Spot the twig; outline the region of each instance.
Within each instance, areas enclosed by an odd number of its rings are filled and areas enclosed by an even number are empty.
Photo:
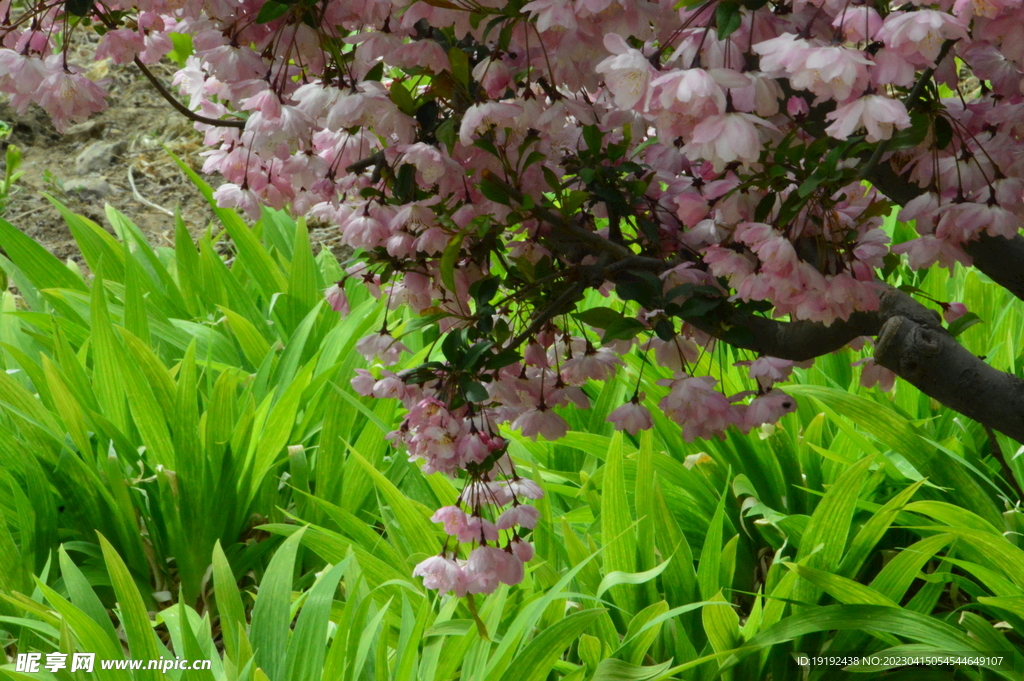
[[[49,206],[40,206],[35,208],[28,210],[10,218],[10,222],[13,223],[18,220],[32,214],[42,210]]]
[[[133,194],[135,200],[153,209],[172,217],[176,216],[174,212],[155,203],[150,201],[142,196],[135,185],[131,163],[128,166],[128,178]]]
[[[223,120],[210,118],[193,112],[173,96],[153,73],[136,57],[134,62],[148,80],[158,91],[161,96],[177,111],[194,122],[220,127],[230,127],[244,129],[245,125],[245,120]]]
[[[538,332],[549,320],[564,311],[565,306],[575,301],[585,287],[580,283],[575,283],[564,291],[561,295],[536,316],[528,327],[508,344],[506,348],[516,348]]]
[[[345,171],[351,174],[357,174],[362,172],[373,166],[377,166],[385,162],[385,155],[382,149],[365,158],[346,166]]]

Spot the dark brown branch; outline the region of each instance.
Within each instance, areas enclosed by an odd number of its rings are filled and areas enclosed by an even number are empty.
[[[887,288],[880,297],[879,311],[856,312],[846,320],[837,320],[827,327],[822,323],[806,321],[783,322],[731,309],[722,319],[687,319],[691,325],[717,338],[728,337],[731,345],[766,355],[794,361],[804,361],[838,350],[857,337],[877,335],[886,321],[895,316],[904,316],[926,325],[940,328],[938,315],[898,289]],[[727,334],[733,326],[748,330],[751,338],[748,342],[739,341]]]
[[[1024,237],[1018,235],[1011,239],[983,234],[978,239],[965,244],[961,247],[972,259],[975,267],[1019,298],[1024,300]],[[872,169],[867,178],[877,189],[894,202],[900,205],[904,205],[924,192],[924,190],[897,174],[888,163],[881,163]]]
[[[385,163],[385,155],[383,150],[380,150],[367,157],[346,166],[345,171],[351,174],[359,174],[371,167],[379,166]]]
[[[245,120],[230,120],[214,119],[195,113],[189,109],[170,93],[159,79],[136,57],[134,62],[144,75],[166,101],[177,111],[192,121],[218,127],[230,127],[244,129],[245,125]]]
[[[1024,381],[1010,374],[992,368],[961,345],[943,329],[921,324],[905,317],[895,316],[886,321],[877,339],[875,357],[877,363],[893,371],[931,397],[986,426],[999,431],[1019,441],[1024,441]]]

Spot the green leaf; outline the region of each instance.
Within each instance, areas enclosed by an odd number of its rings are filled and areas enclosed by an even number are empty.
[[[983,321],[975,312],[968,312],[963,315],[949,324],[948,329],[949,333],[954,337],[958,336],[968,329]]]
[[[867,456],[848,468],[829,488],[812,515],[802,536],[797,554],[797,562],[806,566],[831,571],[838,565],[846,544],[857,502],[874,458]],[[819,592],[815,586],[806,582],[797,583],[793,599],[808,603],[816,602]]]
[[[738,3],[730,1],[721,2],[717,5],[715,14],[717,31],[719,40],[725,40],[740,27],[742,19],[742,11],[741,7]]]
[[[507,191],[504,186],[496,182],[489,177],[484,176],[479,184],[480,191],[487,199],[506,206],[511,206],[511,201],[513,197]]]
[[[412,500],[355,450],[351,448],[350,455],[363,469],[369,476],[390,507],[397,524],[392,530],[403,536],[413,553],[422,553],[428,556],[438,553],[441,547],[435,528],[428,520],[426,510],[416,505]]]
[[[850,578],[855,577],[875,546],[888,530],[896,516],[900,513],[919,488],[925,483],[923,479],[903,489],[876,512],[872,516],[861,528],[853,540],[837,571],[838,574]]]
[[[280,3],[273,0],[267,0],[262,7],[259,12],[256,19],[256,24],[266,24],[282,16],[288,11],[289,7],[287,4]]]
[[[326,642],[333,598],[349,561],[347,559],[325,571],[311,588],[301,610],[287,653],[287,659],[284,678],[288,681],[319,681],[321,675],[326,654]]]
[[[468,54],[460,47],[456,46],[449,49],[448,54],[452,74],[459,83],[468,89],[469,85],[470,72]]]
[[[167,56],[181,68],[185,68],[188,57],[194,53],[192,38],[190,34],[175,32],[168,32],[167,34],[174,48]]]
[[[0,217],[0,242],[8,256],[37,290],[56,288],[64,288],[79,291],[87,291],[86,286],[82,279],[52,255],[42,246],[5,220]]]
[[[603,329],[607,329],[611,326],[623,320],[624,316],[621,312],[608,307],[597,307],[575,312],[574,315],[584,323],[596,328]]]
[[[602,343],[608,343],[614,340],[630,340],[646,329],[646,326],[637,320],[632,318],[623,318],[607,326],[602,337]]]
[[[604,613],[604,609],[591,609],[575,612],[542,631],[516,656],[508,666],[500,681],[541,681],[548,677],[556,660],[561,657],[567,647],[585,631],[598,617]]]
[[[104,536],[100,533],[98,536],[104,559],[118,605],[121,622],[127,637],[132,659],[153,660],[163,658],[162,647],[157,638],[141,595],[124,562]],[[160,678],[156,670],[140,670],[137,674],[136,679],[150,679],[154,681]]]
[[[461,252],[462,244],[466,235],[466,230],[462,230],[452,238],[442,254],[439,266],[441,277],[446,289],[454,295],[457,290],[454,275],[455,264],[459,258]]]
[[[705,600],[714,600],[713,597],[716,592],[720,593],[722,588],[729,585],[721,584],[720,568],[723,537],[723,528],[726,494],[722,494],[720,498],[714,515],[710,521],[698,565],[697,578],[701,597]]]
[[[656,578],[664,572],[672,559],[669,558],[650,570],[634,573],[629,573],[618,571],[614,571],[607,574],[601,581],[595,594],[595,597],[599,598],[610,589],[614,587],[626,584],[631,585],[637,585],[646,583]]]
[[[385,65],[383,61],[378,61],[367,73],[362,80],[367,81],[374,81],[379,82],[383,79]]]
[[[401,81],[395,80],[390,83],[389,91],[392,102],[404,113],[410,116],[414,116],[416,111],[416,105],[411,93]]]
[[[272,681],[283,679],[282,673],[285,662],[285,654],[289,644],[291,613],[292,576],[296,556],[305,528],[300,528],[283,542],[272,558],[262,579],[253,609],[250,636],[257,666],[263,669]]]
[[[214,590],[218,613],[221,621],[223,638],[227,655],[235,661],[239,661],[239,648],[238,631],[240,626],[244,626],[246,622],[244,610],[240,596],[238,586],[229,563],[221,547],[220,540],[216,541],[213,552],[212,567]]]
[[[80,17],[86,17],[91,13],[93,6],[93,0],[65,0],[65,8],[68,14]]]
[[[617,659],[606,659],[601,661],[590,681],[646,681],[661,676],[671,665],[671,661],[652,666],[639,666]]]
[[[607,450],[601,498],[601,530],[604,547],[604,569],[611,575],[617,572],[631,574],[636,572],[636,536],[626,494],[626,487],[623,466],[623,435],[621,431],[616,431]],[[637,611],[637,596],[635,590],[622,586],[609,586],[614,600],[631,616]],[[610,580],[620,585],[632,584],[622,576]]]
[[[120,647],[120,643],[109,616],[102,603],[93,590],[85,576],[70,558],[62,544],[58,551],[58,555],[62,578],[67,589],[72,603],[79,608],[93,620],[107,636],[112,646]]]
[[[721,652],[735,648],[740,640],[739,618],[733,606],[725,600],[722,591],[718,591],[710,600],[717,603],[705,605],[702,611],[704,629],[715,652]]]

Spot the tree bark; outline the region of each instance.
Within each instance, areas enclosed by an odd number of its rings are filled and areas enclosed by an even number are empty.
[[[796,361],[808,360],[840,349],[859,336],[876,336],[889,317],[904,316],[923,324],[940,328],[940,319],[937,313],[925,307],[903,292],[887,286],[880,297],[880,305],[878,311],[856,312],[846,320],[838,320],[829,325],[808,321],[782,322],[764,317],[731,310],[720,323],[702,319],[687,320],[691,325],[717,338],[728,337],[729,327],[740,327],[749,331],[752,338],[747,342],[730,338],[729,343],[737,347],[754,351],[760,354]]]
[[[1024,443],[1024,381],[1013,375],[994,369],[961,345],[947,331],[901,316],[892,316],[884,323],[876,341],[875,358],[877,363],[889,369],[941,403],[991,428]]]

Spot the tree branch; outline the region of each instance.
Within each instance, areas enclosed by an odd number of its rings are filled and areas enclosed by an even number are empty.
[[[880,296],[880,305],[877,311],[854,312],[848,320],[837,320],[830,325],[807,321],[784,322],[732,309],[717,320],[697,318],[686,320],[693,326],[717,338],[729,338],[730,345],[762,354],[794,361],[804,361],[838,350],[857,337],[877,335],[887,320],[896,316],[906,317],[920,324],[941,329],[939,316],[898,289],[887,287]],[[750,333],[749,341],[737,340],[729,332],[734,327],[745,329]]]
[[[972,259],[975,267],[1019,298],[1024,300],[1024,237],[1018,235],[1011,239],[983,234],[978,239],[963,244],[962,248]],[[875,187],[894,202],[900,205],[904,205],[925,191],[897,174],[888,163],[880,163],[865,176]]]
[[[159,79],[136,57],[134,62],[144,75],[166,101],[177,111],[192,121],[204,124],[220,127],[230,127],[244,129],[245,125],[245,120],[224,120],[211,118],[195,113],[189,109],[170,93]]]
[[[924,325],[905,317],[895,316],[886,321],[877,339],[875,356],[877,363],[893,371],[928,395],[966,416],[1019,441],[1024,441],[1024,380],[993,368],[967,350],[943,329]]]

